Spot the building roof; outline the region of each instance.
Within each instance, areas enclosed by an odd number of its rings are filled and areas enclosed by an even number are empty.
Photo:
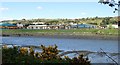
[[[79,24],[75,25],[72,25],[72,27],[76,27],[85,28],[94,27],[96,25],[84,24]]]
[[[0,23],[0,26],[16,26],[16,25],[8,23]]]
[[[33,27],[36,26],[34,27],[38,26],[37,27],[49,26],[61,26],[59,25],[28,25]]]
[[[30,28],[31,26],[33,27],[36,26],[34,27],[38,26],[37,27],[48,26],[46,25],[29,25]]]

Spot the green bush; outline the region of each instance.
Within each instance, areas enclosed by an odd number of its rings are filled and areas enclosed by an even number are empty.
[[[22,47],[17,47],[13,46],[13,48],[8,48],[7,46],[3,46],[2,53],[3,53],[2,56],[3,56],[2,59],[3,64],[8,63],[21,63],[25,65],[32,64],[37,64],[52,63],[59,63],[63,65],[63,64],[67,65],[65,64],[72,65],[70,64],[74,65],[78,64],[83,65],[90,65],[90,60],[89,62],[88,58],[83,58],[83,55],[79,55],[78,57],[70,58],[67,56],[66,56],[63,58],[61,58],[59,54],[59,50],[57,49],[58,47],[56,45],[52,46],[44,47],[46,46],[42,45],[39,47],[43,50],[42,51],[41,53],[37,52],[34,52],[34,50],[31,46],[29,49]]]

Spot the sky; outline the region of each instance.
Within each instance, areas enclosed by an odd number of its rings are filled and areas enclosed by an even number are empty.
[[[111,17],[109,16],[115,17],[113,16],[118,16],[118,15],[117,11],[116,13],[113,13],[114,9],[114,8],[109,7],[108,5],[104,5],[97,2],[3,2],[1,3],[0,4],[0,20],[19,19],[24,19],[22,18],[28,19],[43,18],[55,19],[58,18],[73,18],[71,19],[79,18],[94,17],[98,16],[99,17],[109,17],[107,16]]]
[[[2,2],[98,2],[98,0],[0,0]],[[113,0],[117,2],[119,1],[117,0]],[[108,0],[110,1],[112,0]]]

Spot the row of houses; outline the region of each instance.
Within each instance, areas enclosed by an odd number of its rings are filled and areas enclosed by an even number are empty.
[[[29,29],[70,29],[70,26],[60,25],[30,25],[26,28]]]
[[[28,25],[18,24],[4,23],[0,23],[0,29],[70,29],[70,26],[60,25],[47,25],[41,24],[43,25],[39,24],[30,24]]]
[[[81,28],[98,28],[98,26],[89,24],[80,24],[66,25],[52,25],[38,24],[33,24],[25,25],[18,23],[18,24],[4,23],[0,23],[0,28],[3,29],[68,29]],[[112,27],[117,28],[118,28],[118,25],[112,25]],[[107,27],[109,27],[108,25]]]

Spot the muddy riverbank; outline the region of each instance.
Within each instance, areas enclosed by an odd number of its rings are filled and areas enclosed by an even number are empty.
[[[2,33],[1,35],[0,33],[0,36],[7,37],[13,37],[11,36],[15,37],[13,36],[18,37],[29,37],[27,36],[32,37],[44,37],[57,38],[65,38],[78,39],[95,39],[100,40],[98,39],[103,40],[118,40],[118,36],[116,35],[117,36],[113,35],[107,35],[93,34],[48,34],[44,33],[40,34],[29,34],[31,33],[27,34],[25,33],[19,34],[21,33],[17,34],[6,34]]]

